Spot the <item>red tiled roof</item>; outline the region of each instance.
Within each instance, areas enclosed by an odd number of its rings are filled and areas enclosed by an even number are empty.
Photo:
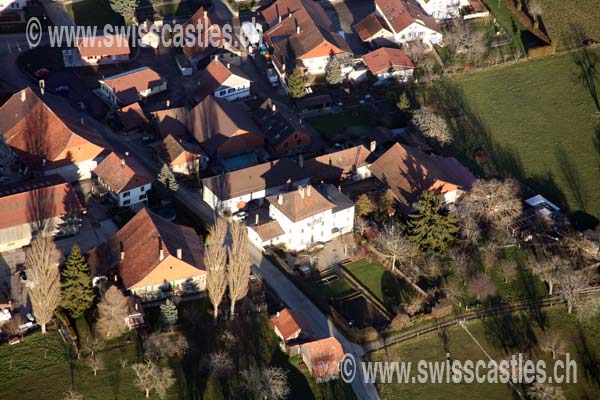
[[[387,31],[391,36],[391,32],[385,27],[386,25],[385,21],[383,21],[381,17],[374,13],[372,13],[354,25],[353,26],[362,41],[369,41],[372,37],[376,35],[383,30]]]
[[[190,137],[190,141],[182,137],[177,138],[171,135],[167,135],[160,144],[159,155],[164,162],[171,166],[177,165],[175,163],[181,155],[186,154],[183,158],[186,162],[201,156],[205,156],[205,154],[198,144],[191,141],[195,140]]]
[[[208,65],[205,70],[203,70],[199,78],[200,87],[195,97],[197,101],[200,101],[209,95],[214,93],[230,76],[235,75],[245,79],[250,80],[246,74],[237,66],[231,64],[225,65],[220,59],[213,59]]]
[[[140,106],[139,102],[135,102],[116,111],[117,115],[119,118],[123,126],[123,130],[127,132],[134,131],[132,130],[143,128],[144,124],[148,123],[149,121]]]
[[[395,33],[401,32],[415,22],[437,32],[440,32],[440,28],[433,18],[432,18],[424,12],[415,0],[375,0],[376,4],[379,8]]]
[[[150,89],[163,84],[164,82],[160,75],[150,68],[148,67],[143,67],[129,71],[103,79],[103,81],[115,94],[124,105],[130,104],[139,100],[138,93],[148,89]]]
[[[270,324],[279,331],[285,341],[289,340],[294,339],[298,336],[302,329],[292,313],[286,308],[285,308],[276,315],[270,318]]]
[[[81,56],[83,57],[100,56],[105,56],[130,55],[130,49],[128,41],[126,37],[121,35],[107,35],[105,36],[98,36],[78,38],[77,47]]]
[[[396,143],[369,167],[372,173],[380,180],[386,183],[394,193],[397,199],[407,205],[411,205],[426,190],[438,191],[444,193],[459,189],[469,190],[476,179],[466,168],[453,158],[442,158],[428,155],[417,149]]]
[[[342,360],[344,356],[344,351],[339,341],[333,337],[330,337],[314,341],[303,344],[304,351],[310,360],[312,376],[316,378],[325,378],[330,376],[339,374],[339,364]]]
[[[198,236],[192,228],[175,224],[143,208],[122,228],[106,242],[90,251],[89,263],[94,276],[106,275],[115,267],[126,288],[130,288],[143,279],[161,263],[159,248],[163,249],[164,258],[171,256],[177,257],[177,249],[181,249],[182,261],[203,271],[203,245]],[[124,259],[120,260],[121,248],[124,253]],[[156,282],[153,284],[160,284],[163,282]]]
[[[368,159],[372,153],[363,145],[359,145],[351,148],[327,154],[304,161],[304,168],[310,172],[314,180],[320,180],[339,179],[346,175],[351,174],[361,167],[369,164]]]
[[[328,200],[311,185],[304,187],[300,187],[294,191],[266,198],[272,205],[278,209],[292,221],[297,222],[335,208],[335,205]]]
[[[394,70],[405,69],[414,69],[414,65],[405,53],[400,49],[382,47],[363,56],[364,61],[371,72],[375,75],[388,71],[390,68]]]
[[[275,220],[272,220],[260,225],[254,225],[251,227],[259,236],[262,241],[265,242],[276,238],[282,236],[284,232],[279,223]]]
[[[8,143],[17,153],[24,162],[33,168],[40,168],[42,159],[47,159],[46,169],[66,165],[70,163],[77,163],[94,159],[104,152],[106,144],[95,131],[85,125],[69,114],[56,112],[47,105],[32,89],[28,87],[13,95],[0,109],[0,131]]]
[[[186,127],[188,111],[185,107],[180,107],[178,108],[174,108],[152,112],[153,117],[155,118],[160,137],[164,138],[169,135],[177,137],[183,136],[188,133],[187,126]]]
[[[225,38],[220,34],[224,31],[221,29],[213,28],[213,26],[221,26],[213,16],[212,18],[202,5],[194,14],[183,26],[186,32],[190,32],[194,37],[194,45],[192,46],[185,44],[183,47],[183,51],[186,56],[190,58],[198,54],[203,54],[208,55],[225,44]],[[188,28],[191,24],[194,28]]]
[[[114,193],[119,193],[148,184],[152,183],[154,179],[153,176],[131,157],[124,156],[122,157],[112,151],[105,159],[101,161],[93,171]]]
[[[8,185],[0,186],[0,229],[12,227],[56,217],[72,214],[82,210],[83,208],[75,191],[71,185],[58,175],[50,175],[36,179],[23,181]]]

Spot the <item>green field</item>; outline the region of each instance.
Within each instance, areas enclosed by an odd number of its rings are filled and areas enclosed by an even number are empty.
[[[382,287],[386,287],[386,280],[390,278],[395,279],[383,266],[376,262],[370,262],[366,259],[363,259],[344,265],[344,267],[348,271],[378,299],[383,302],[384,300],[384,296]]]
[[[543,7],[542,20],[551,38],[558,41],[560,49],[569,38],[573,31],[580,31],[580,34],[586,37],[593,38],[600,43],[600,6],[597,0],[578,0],[575,2],[570,2],[562,0],[544,0],[542,3]]]
[[[561,384],[567,399],[599,398],[600,394],[597,367],[599,360],[597,350],[600,346],[600,333],[596,324],[595,329],[577,327],[573,317],[567,314],[563,306],[559,305],[552,309],[546,311],[547,323],[546,330],[559,334],[566,346],[566,350],[577,363],[577,384]],[[467,324],[469,330],[493,359],[499,360],[520,352],[531,352],[533,360],[544,359],[549,367],[554,365],[549,354],[541,352],[536,345],[542,334],[540,328],[528,319],[527,315],[523,314],[471,322]],[[487,360],[485,355],[461,327],[455,326],[439,332],[425,335],[371,354],[371,359],[375,361],[401,361],[412,362],[416,370],[416,364],[419,360],[436,361],[445,361],[447,352],[453,360]],[[377,386],[382,400],[401,398],[426,400],[449,398],[499,400],[514,398],[509,385],[468,383],[454,384],[438,384],[429,383],[425,384],[381,384]],[[521,392],[525,389],[518,385]],[[564,355],[558,358],[565,359]]]
[[[451,78],[446,83],[447,89],[432,90],[433,94],[426,100],[437,104],[437,108],[456,121],[455,144],[466,162],[475,160],[478,168],[488,175],[512,175],[522,180],[534,190],[542,193],[560,205],[568,205],[572,212],[581,211],[600,217],[600,123],[600,114],[595,104],[591,90],[578,80],[582,72],[576,65],[574,58],[582,53],[575,53],[542,58],[509,66],[480,71]],[[600,48],[589,52],[591,64],[600,57]],[[600,75],[596,71],[595,88],[600,91]]]

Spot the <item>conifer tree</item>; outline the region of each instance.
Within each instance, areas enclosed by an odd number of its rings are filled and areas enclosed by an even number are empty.
[[[416,207],[417,211],[409,216],[408,227],[409,225],[410,238],[424,251],[430,251],[436,253],[443,253],[454,239],[456,234],[459,230],[455,213],[448,210],[445,206],[443,197],[433,192],[425,191],[422,195]]]
[[[62,277],[61,289],[62,295],[61,306],[75,319],[79,318],[85,311],[91,307],[94,301],[94,291],[89,268],[79,246],[74,244],[68,257],[64,268],[61,273]]]
[[[331,56],[329,61],[326,67],[326,78],[327,82],[331,85],[337,85],[342,83],[343,78],[339,61],[336,56]]]
[[[177,322],[178,318],[178,313],[176,305],[168,298],[164,303],[160,305],[161,320],[166,327],[171,328],[175,326]]]
[[[410,107],[410,101],[406,93],[407,92],[403,92],[400,97],[396,104],[397,108],[402,112],[406,112],[409,111]]]
[[[170,190],[168,191],[175,192],[179,190],[179,186],[171,169],[164,163],[157,178],[158,182],[160,182],[165,190]]]
[[[296,67],[293,72],[287,80],[287,84],[289,93],[292,98],[296,99],[304,97],[306,93],[305,89],[306,81],[300,68]]]

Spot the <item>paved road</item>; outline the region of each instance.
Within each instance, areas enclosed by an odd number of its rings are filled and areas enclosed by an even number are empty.
[[[62,2],[54,2],[50,0],[41,0],[44,7],[48,16],[55,26],[75,26],[74,22],[71,18],[64,5]]]

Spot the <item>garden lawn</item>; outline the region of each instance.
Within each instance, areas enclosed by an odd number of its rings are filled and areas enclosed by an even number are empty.
[[[600,122],[600,116],[589,90],[577,80],[581,72],[569,53],[462,75],[449,79],[449,87],[465,111],[470,125],[456,133],[456,144],[469,152],[466,156],[472,160],[479,145],[486,149],[493,168],[483,170],[489,175],[512,175],[525,180],[532,189],[545,195],[560,205],[568,205],[571,211],[584,211],[600,218]],[[600,48],[590,52],[592,57],[600,57]],[[596,73],[595,87],[600,91],[600,77]]]
[[[600,397],[600,388],[593,381],[594,377],[597,381],[597,372],[593,371],[594,365],[599,362],[597,349],[600,348],[600,334],[597,320],[594,327],[587,327],[579,330],[572,315],[568,315],[563,305],[558,305],[553,308],[545,310],[548,322],[546,329],[560,336],[571,358],[577,361],[577,384],[565,384],[561,385],[567,399],[596,398]],[[400,344],[391,346],[370,355],[372,361],[402,361],[411,362],[416,377],[416,365],[419,360],[434,361],[445,361],[447,352],[453,360],[488,360],[485,355],[461,327],[455,326],[438,333],[431,333]],[[533,360],[544,359],[552,375],[552,360],[548,354],[540,352],[533,343],[541,338],[542,332],[524,313],[499,319],[489,319],[473,321],[467,324],[468,329],[494,359],[499,360],[526,350],[531,345]],[[501,400],[513,398],[510,386],[501,384],[427,383],[425,384],[378,384],[378,390],[383,400],[401,398],[425,400],[447,398]],[[502,351],[501,342],[509,348],[507,352]],[[521,392],[525,389],[518,385]],[[582,356],[588,359],[584,362]],[[565,359],[564,355],[559,357]]]
[[[364,106],[336,113],[321,115],[308,118],[305,120],[331,143],[343,142],[349,139],[351,135],[358,136],[366,135],[371,128],[376,126],[372,108],[369,106]],[[346,132],[350,127],[353,132]],[[347,138],[344,134],[348,133]]]
[[[362,259],[345,265],[343,267],[347,270],[364,286],[378,299],[382,302],[384,302],[384,296],[382,288],[382,282],[387,271],[383,266],[376,262],[370,262],[366,259]]]
[[[339,278],[326,284],[315,283],[315,286],[329,299],[339,299],[348,296],[356,291],[346,282],[346,280],[338,276]],[[332,276],[337,276],[334,271],[330,273],[327,273],[321,276],[320,279],[326,278]]]
[[[114,26],[121,26],[124,24],[121,16],[112,10],[108,0],[84,0],[64,5],[76,25],[89,26],[97,26],[103,28],[105,24],[110,24]]]

